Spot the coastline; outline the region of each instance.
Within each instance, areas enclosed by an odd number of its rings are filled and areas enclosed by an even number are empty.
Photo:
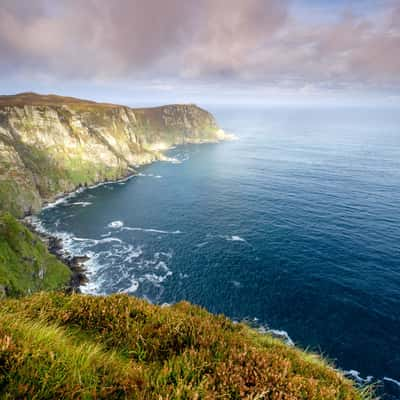
[[[91,258],[87,255],[72,255],[66,250],[63,242],[63,238],[58,236],[43,229],[40,229],[39,224],[35,221],[37,214],[46,209],[52,208],[85,191],[109,184],[115,184],[125,182],[139,175],[136,171],[115,180],[111,180],[101,181],[89,186],[80,186],[71,191],[56,195],[54,199],[44,202],[40,210],[35,214],[30,214],[26,215],[20,220],[29,230],[37,235],[47,247],[48,251],[69,268],[71,272],[71,277],[69,285],[66,289],[66,292],[82,293],[81,286],[86,285],[89,281],[87,274],[87,269],[85,265]],[[142,165],[149,165],[150,163]]]
[[[87,254],[78,255],[72,255],[66,250],[63,242],[63,238],[40,228],[39,223],[35,222],[36,217],[41,211],[52,208],[85,191],[103,186],[127,182],[133,178],[140,176],[140,172],[132,168],[131,171],[114,180],[106,180],[97,182],[91,185],[84,186],[80,185],[71,191],[57,194],[52,198],[44,201],[40,209],[36,213],[27,214],[20,220],[24,225],[41,239],[48,249],[49,253],[55,256],[60,261],[70,268],[71,274],[70,284],[66,289],[67,292],[71,292],[82,293],[81,287],[86,285],[89,281],[86,264],[91,259]],[[158,150],[154,150],[155,159],[135,165],[135,169],[158,162],[163,162],[180,163],[182,162],[172,157],[166,156],[163,152],[188,144],[194,145],[209,144],[217,144],[226,141],[238,140],[236,135],[227,133],[221,129],[218,132],[218,139],[214,140],[189,141],[184,144],[164,146]]]
[[[30,225],[30,228],[40,235],[43,239],[48,241],[49,245],[48,247],[50,252],[55,255],[67,265],[75,275],[71,278],[71,287],[69,290],[76,292],[81,292],[81,286],[84,286],[88,281],[85,264],[90,260],[86,255],[71,256],[63,246],[63,241],[61,237],[42,232],[37,226]],[[353,381],[361,388],[365,388],[371,386],[377,386],[380,394],[384,394],[384,400],[399,400],[400,387],[399,382],[394,379],[386,377],[377,378],[369,376],[365,377],[360,376],[360,372],[353,370],[344,370],[337,366],[337,368],[340,372]],[[51,208],[86,190],[106,185],[110,185],[129,181],[132,178],[140,176],[140,172],[136,171],[115,180],[111,180],[101,181],[89,186],[83,187],[79,187],[72,191],[55,197],[53,201],[46,202],[40,210]],[[262,333],[267,333],[281,340],[290,346],[293,346],[293,342],[285,331],[267,329],[263,332],[261,328]],[[139,167],[152,164],[156,161],[173,162],[181,162],[160,153],[160,157],[150,162],[137,166]],[[23,219],[28,221],[35,215],[31,215]],[[205,142],[204,144],[219,143],[217,142]],[[170,146],[167,150],[180,146]],[[84,280],[79,279],[83,276],[79,274],[83,274]],[[199,143],[190,143],[193,144],[201,144]]]

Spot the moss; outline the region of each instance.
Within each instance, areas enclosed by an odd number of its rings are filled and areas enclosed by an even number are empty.
[[[106,297],[41,293],[24,299],[3,301],[0,322],[0,370],[7,378],[0,382],[0,398],[21,398],[27,393],[33,398],[104,398],[161,399],[249,399],[360,400],[369,398],[369,394],[358,391],[349,380],[320,357],[286,345],[268,335],[261,334],[242,324],[234,324],[223,316],[214,316],[203,309],[184,302],[168,307],[160,307],[126,295],[115,295]]]
[[[52,290],[62,288],[68,284],[70,277],[70,271],[68,267],[56,259],[56,257],[50,254],[46,247],[36,235],[32,233],[12,216],[8,213],[0,214],[0,285],[6,288],[7,293],[12,296],[18,296],[41,290]]]
[[[123,175],[123,169],[121,168],[110,167],[102,164],[86,161],[79,157],[72,157],[64,161],[64,167],[69,181],[75,186],[83,185],[87,185],[95,183],[99,181],[116,179]]]
[[[18,216],[22,216],[23,212],[23,207],[24,202],[22,199],[21,187],[14,181],[8,180],[0,181],[0,210],[7,210],[14,215]]]

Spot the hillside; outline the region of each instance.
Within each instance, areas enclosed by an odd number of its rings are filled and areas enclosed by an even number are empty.
[[[218,127],[212,115],[206,111],[194,105],[171,105],[153,108],[134,109],[127,107],[52,95],[38,95],[31,92],[12,96],[0,96],[0,210],[8,211],[17,217],[38,211],[44,202],[82,186],[119,178],[132,174],[137,166],[164,158],[162,151],[176,144],[214,142],[224,139],[225,135]]]
[[[353,400],[367,398],[354,389],[353,384],[317,356],[286,345],[268,335],[260,334],[244,325],[233,323],[223,316],[214,316],[202,309],[184,302],[172,306],[160,307],[126,295],[100,297],[41,293],[24,299],[3,301],[0,313],[0,398],[64,399],[98,398],[121,399],[262,399]]]
[[[26,295],[39,290],[48,290],[61,289],[68,286],[71,276],[71,272],[69,268],[48,252],[47,248],[37,235],[34,234],[9,214],[0,214],[0,298],[7,296],[17,296]]]

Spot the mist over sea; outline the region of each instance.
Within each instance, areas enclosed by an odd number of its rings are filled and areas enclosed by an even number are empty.
[[[155,303],[173,303],[184,299],[203,306],[214,313],[223,313],[237,320],[248,319],[259,325],[287,331],[295,343],[322,352],[344,369],[356,369],[363,375],[387,376],[400,381],[400,114],[398,109],[311,107],[306,108],[284,107],[219,107],[207,107],[216,117],[221,127],[237,135],[240,140],[216,144],[182,146],[168,152],[175,162],[160,162],[141,168],[140,175],[125,182],[110,184],[87,190],[43,211],[39,217],[44,228],[63,237],[66,248],[74,254],[88,254],[91,258],[88,264],[90,283],[83,291],[96,294],[122,292],[146,298]]]

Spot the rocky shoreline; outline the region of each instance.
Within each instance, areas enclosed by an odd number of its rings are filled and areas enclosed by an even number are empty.
[[[81,293],[81,286],[87,284],[89,280],[86,273],[87,271],[85,264],[91,257],[84,255],[73,256],[65,249],[61,238],[38,229],[36,225],[32,221],[33,214],[27,214],[19,221],[22,223],[32,232],[40,238],[46,246],[50,254],[54,255],[57,259],[69,268],[71,272],[71,277],[69,285],[64,289],[68,293]],[[136,176],[137,176],[137,172],[133,170],[129,173],[126,173],[117,179],[113,180],[106,179],[90,186],[86,185],[80,185],[73,190],[72,191],[63,193],[56,196],[52,199],[42,204],[42,210],[67,199],[82,191],[103,185],[119,183],[127,181]],[[163,160],[161,156],[159,160]]]

